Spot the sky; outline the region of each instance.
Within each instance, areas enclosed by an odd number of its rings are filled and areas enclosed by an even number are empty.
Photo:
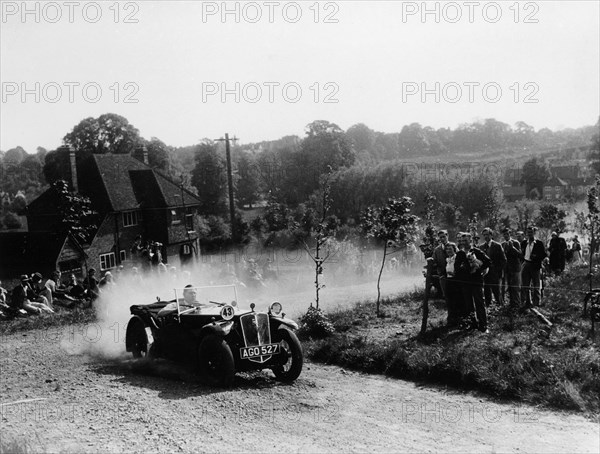
[[[453,127],[490,117],[511,124],[522,120],[538,129],[576,127],[595,124],[600,113],[600,1],[474,2],[405,2],[401,1],[269,2],[138,1],[134,2],[37,2],[1,1],[0,44],[0,80],[3,88],[0,109],[0,149],[5,151],[19,145],[33,153],[39,145],[51,150],[62,144],[62,139],[80,120],[110,112],[125,116],[147,140],[155,136],[171,146],[193,145],[204,138],[216,139],[228,133],[244,143],[272,140],[288,135],[303,135],[306,124],[319,119],[331,121],[345,129],[359,122],[381,132],[399,132],[404,125],[417,122],[424,126]]]

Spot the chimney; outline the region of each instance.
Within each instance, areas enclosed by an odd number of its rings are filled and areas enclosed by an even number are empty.
[[[71,145],[69,148],[69,153],[71,172],[72,182],[72,186],[73,192],[77,193],[78,191],[78,180],[77,176],[76,157],[74,148]]]
[[[145,145],[142,147],[143,155],[143,160],[144,164],[149,165],[148,151],[146,146]]]

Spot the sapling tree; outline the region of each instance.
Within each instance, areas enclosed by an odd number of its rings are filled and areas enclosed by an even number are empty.
[[[319,281],[323,273],[323,266],[332,255],[333,249],[329,246],[333,239],[339,223],[335,216],[330,216],[331,200],[330,192],[331,188],[330,181],[332,170],[328,165],[328,173],[321,178],[321,190],[316,201],[316,207],[312,222],[314,222],[312,228],[314,239],[314,246],[310,247],[304,239],[302,243],[309,256],[315,265],[315,299],[316,309],[319,309],[319,296],[320,290],[326,286]]]
[[[383,243],[383,254],[377,282],[377,290],[376,313],[378,317],[380,314],[380,299],[381,295],[380,284],[382,273],[385,266],[386,257],[402,247],[413,241],[416,234],[416,225],[418,217],[410,213],[411,209],[415,204],[410,197],[403,197],[399,199],[393,198],[388,199],[387,204],[382,207],[371,207],[366,210],[363,216],[361,224],[367,238],[375,238]]]
[[[586,226],[590,233],[590,244],[589,251],[590,249],[589,262],[589,290],[592,291],[593,287],[592,276],[594,251],[596,247],[596,237],[600,228],[600,206],[599,202],[600,192],[600,177],[597,174],[595,184],[588,189],[587,198],[588,212]]]

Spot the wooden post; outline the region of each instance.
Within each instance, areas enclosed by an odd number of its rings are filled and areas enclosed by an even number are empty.
[[[428,316],[429,312],[428,301],[429,300],[431,284],[432,284],[431,279],[428,272],[425,281],[425,286],[426,284],[425,293],[422,309],[423,310],[422,317],[422,321],[420,333],[421,335],[425,334],[427,328]]]
[[[225,133],[226,158],[227,164],[227,175],[228,183],[229,203],[230,216],[231,228],[231,236],[233,242],[237,241],[237,231],[235,221],[234,194],[232,172],[231,156],[230,147],[230,141],[228,133]]]

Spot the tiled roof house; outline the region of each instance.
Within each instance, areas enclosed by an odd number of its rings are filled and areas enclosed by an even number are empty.
[[[179,186],[167,177],[141,161],[129,155],[112,154],[96,155],[80,161],[71,153],[72,190],[90,198],[93,208],[97,213],[97,229],[90,242],[82,245],[85,255],[80,257],[87,267],[94,267],[98,270],[105,271],[132,260],[132,247],[139,236],[143,242],[150,241],[162,243],[162,261],[182,263],[193,259],[200,251],[194,216],[201,202],[195,195]],[[51,234],[57,232],[60,221],[57,210],[56,197],[51,187],[28,205],[27,215],[30,232]],[[61,269],[68,264],[56,259],[57,266]]]

